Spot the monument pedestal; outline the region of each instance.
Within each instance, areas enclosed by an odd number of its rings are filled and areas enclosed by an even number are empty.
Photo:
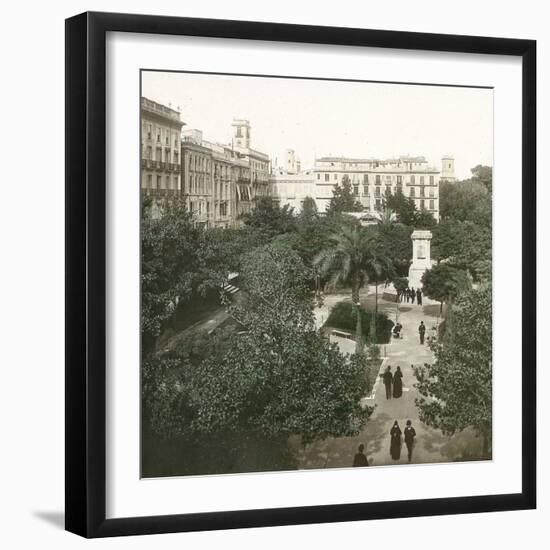
[[[432,263],[430,253],[430,242],[433,234],[428,230],[416,230],[412,233],[411,237],[413,244],[413,259],[409,271],[408,281],[409,287],[413,287],[417,289],[422,287],[422,277],[426,270],[431,269]]]

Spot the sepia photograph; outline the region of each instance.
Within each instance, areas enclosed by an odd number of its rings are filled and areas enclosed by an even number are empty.
[[[140,71],[140,173],[141,205],[141,478],[344,468],[403,466],[492,460],[493,386],[492,262],[493,88],[481,87],[150,70]]]

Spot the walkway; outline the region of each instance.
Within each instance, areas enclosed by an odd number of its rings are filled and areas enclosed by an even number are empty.
[[[415,402],[418,392],[414,387],[416,380],[412,367],[432,360],[432,353],[427,345],[420,345],[417,328],[422,319],[427,327],[426,336],[432,327],[436,327],[439,303],[433,302],[422,306],[403,303],[399,305],[399,320],[403,326],[403,339],[393,340],[386,348],[386,357],[381,369],[391,364],[393,373],[399,364],[403,373],[404,392],[402,398],[386,400],[384,384],[380,381],[374,388],[374,399],[364,400],[371,405],[376,405],[375,411],[360,434],[355,437],[329,438],[304,447],[297,438],[292,438],[290,444],[297,457],[300,468],[350,467],[359,442],[365,444],[367,457],[372,460],[372,465],[407,464],[407,452],[404,444],[400,460],[394,462],[389,453],[389,433],[394,421],[398,420],[400,426],[403,431],[407,419],[411,420],[417,434],[417,441],[413,455],[413,463],[449,462],[466,459],[480,455],[482,441],[468,430],[452,437],[443,436],[440,432],[426,426],[420,422]],[[397,310],[396,303],[379,299],[379,310],[386,313],[394,322]],[[370,291],[368,296],[361,296],[362,306],[371,309],[374,305],[374,296]],[[325,300],[325,306],[331,307],[345,296],[329,296]],[[384,356],[384,345],[381,350]]]

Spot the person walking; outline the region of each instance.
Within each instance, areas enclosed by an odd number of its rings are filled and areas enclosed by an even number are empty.
[[[361,443],[358,447],[358,452],[355,454],[353,463],[353,467],[362,467],[369,466],[369,463],[367,458],[364,452],[364,444]]]
[[[416,293],[414,287],[411,287],[411,303],[413,304],[415,303],[415,299]]]
[[[412,455],[413,449],[415,442],[416,432],[412,425],[411,420],[407,420],[406,425],[404,432],[404,437],[407,448],[408,454],[408,462],[410,463],[412,459]]]
[[[399,460],[401,451],[402,441],[402,437],[401,439],[402,432],[398,424],[396,419],[390,431],[390,454],[393,460]]]
[[[406,301],[408,304],[410,300],[410,287],[409,289],[408,285],[404,292]]]
[[[400,398],[402,395],[402,381],[403,375],[399,365],[398,367],[397,365],[396,371],[393,376],[393,398]]]
[[[418,328],[418,329],[420,340],[420,344],[423,345],[424,343],[425,334],[426,328],[423,321],[422,320]]]
[[[422,293],[420,289],[417,289],[416,294],[417,301],[418,305],[422,305]]]
[[[386,399],[391,399],[392,394],[392,390],[393,376],[391,370],[391,366],[388,366],[382,376],[385,387],[386,393]]]

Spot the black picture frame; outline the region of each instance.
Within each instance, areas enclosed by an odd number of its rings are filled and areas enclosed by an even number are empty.
[[[96,537],[316,523],[529,509],[536,507],[536,295],[536,53],[536,41],[527,40],[265,23],[106,13],[85,13],[66,19],[66,399],[66,529],[81,536]],[[522,291],[522,489],[521,493],[453,498],[301,507],[106,519],[106,423],[106,302],[106,156],[105,149],[106,127],[106,35],[109,31],[274,41],[502,55],[520,57],[522,61],[522,228],[523,232],[522,263],[523,286]]]

